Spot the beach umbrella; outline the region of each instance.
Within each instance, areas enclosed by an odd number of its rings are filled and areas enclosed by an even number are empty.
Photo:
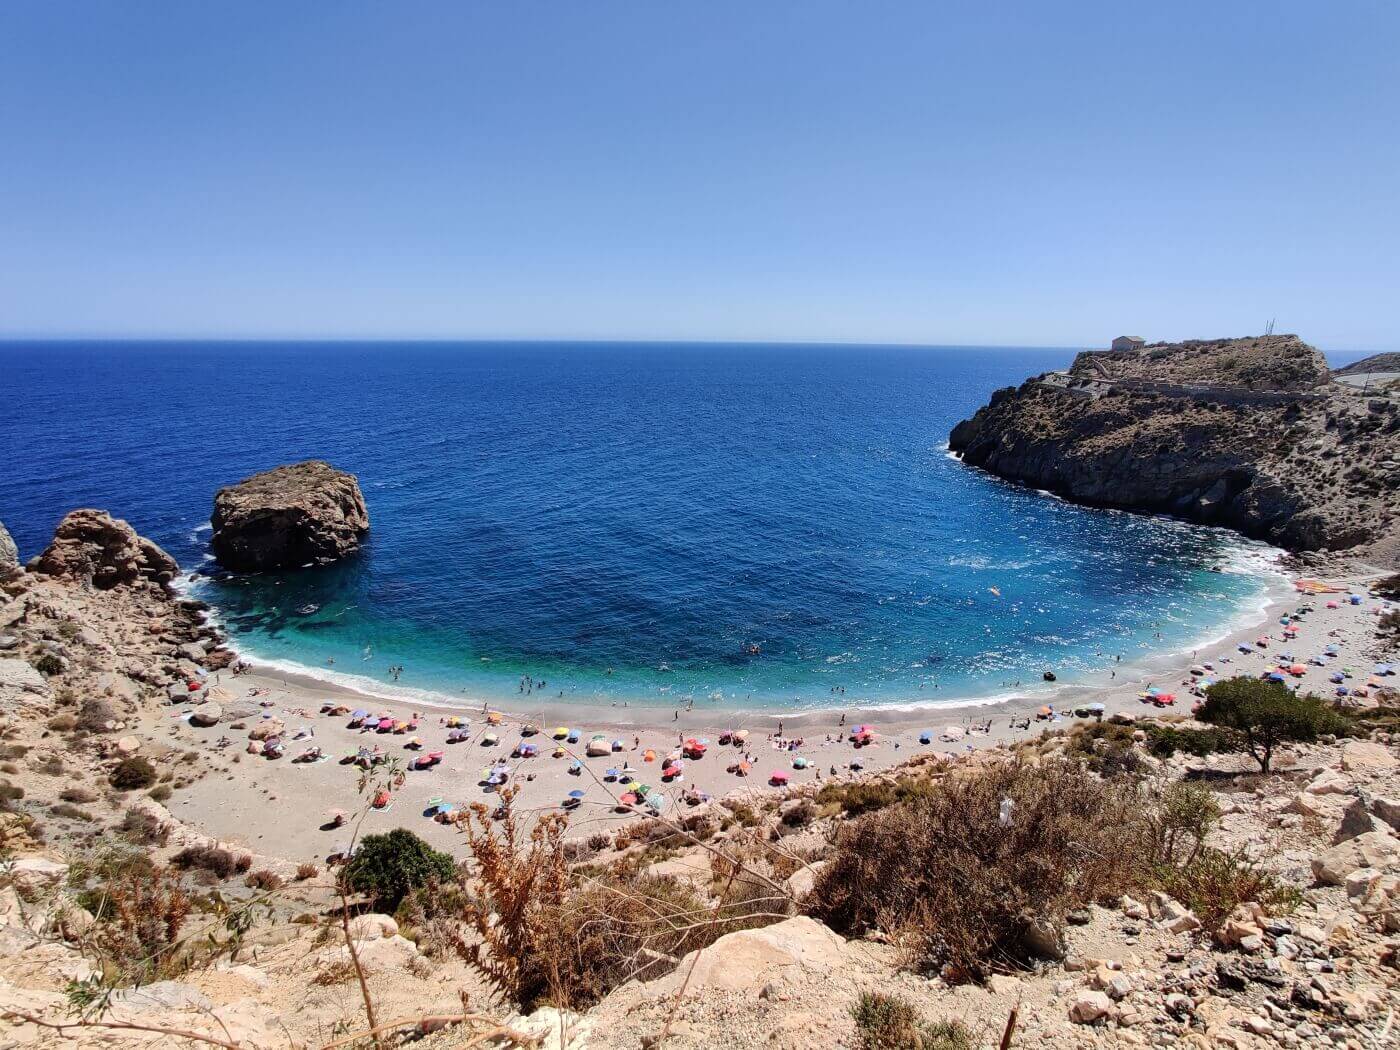
[[[568,727],[562,726],[554,728],[552,735],[555,740],[562,740],[567,738],[570,732]]]
[[[1338,686],[1335,691],[1335,695],[1339,697],[1345,697],[1349,695],[1349,690],[1343,686]]]
[[[793,768],[798,769],[805,769],[809,764],[809,760],[802,756],[798,756],[793,759],[792,764]]]
[[[638,800],[638,794],[629,791],[622,794],[618,800],[621,805],[629,807],[635,805]]]
[[[1265,676],[1267,680],[1280,683],[1285,681],[1285,676],[1281,673],[1277,671],[1271,671]]]
[[[1104,703],[1090,703],[1088,707],[1091,714],[1098,714],[1100,715],[1104,713],[1106,709]]]
[[[774,771],[770,776],[770,784],[777,786],[787,785],[789,778],[788,772],[781,771]]]
[[[567,740],[570,743],[578,743],[580,738],[579,730],[572,730],[568,733]]]
[[[496,711],[490,711],[487,716],[487,721],[489,725],[497,726],[501,724],[503,720],[503,717],[501,713]]]
[[[568,770],[571,775],[580,775],[583,768],[582,761],[575,759],[570,762]]]
[[[944,728],[942,736],[946,740],[956,740],[960,739],[965,735],[965,731],[962,727],[950,725]],[[1048,711],[1048,707],[1042,710]]]
[[[586,791],[579,789],[574,789],[568,793],[568,798],[581,799],[585,797]]]
[[[1303,664],[1295,663],[1288,668],[1289,673],[1297,677],[1303,676],[1306,672],[1306,668]]]
[[[1249,653],[1253,650],[1247,645],[1242,643],[1237,646],[1238,651],[1242,653]]]
[[[1332,610],[1339,609],[1340,605],[1338,601],[1334,600],[1330,600],[1326,602],[1326,608]]]
[[[934,735],[932,730],[926,729],[920,732],[919,737],[919,743],[926,745],[931,743]]]
[[[645,802],[648,809],[654,814],[660,814],[666,807],[668,803],[667,797],[663,794],[659,792],[653,792],[646,797]]]
[[[557,759],[565,757],[567,753],[565,748],[562,746],[557,746],[552,752],[552,757]]]
[[[538,727],[532,723],[526,723],[521,726],[520,732],[522,736],[529,736],[537,734],[539,731]]]
[[[600,735],[592,738],[586,748],[586,754],[591,757],[596,757],[611,754],[612,750],[605,737]]]
[[[1189,668],[1189,673],[1194,676],[1200,676],[1206,674],[1206,669],[1201,665],[1194,665]]]
[[[482,738],[482,746],[493,746],[497,744],[499,739],[498,735],[496,733],[487,731]]]
[[[612,752],[620,752],[624,750],[625,744],[621,739],[613,739],[610,744]]]
[[[1336,672],[1331,675],[1329,679],[1333,684],[1339,684],[1345,681],[1345,677],[1341,672]]]
[[[644,752],[642,758],[644,762],[652,762],[656,760],[656,754],[654,750],[649,749]]]
[[[618,777],[619,771],[615,768],[609,768],[604,771],[604,777],[605,781],[614,780]]]
[[[741,729],[732,734],[732,738],[736,743],[741,743],[747,739],[749,735],[749,730]]]
[[[1395,673],[1392,665],[1387,663],[1379,663],[1375,665],[1374,674],[1384,677]]]
[[[1334,656],[1338,654],[1339,650],[1337,644],[1327,644],[1324,649],[1325,654]]]

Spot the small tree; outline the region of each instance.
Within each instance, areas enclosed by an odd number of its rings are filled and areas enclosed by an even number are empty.
[[[1234,731],[1238,749],[1248,752],[1260,765],[1262,772],[1268,773],[1274,751],[1281,743],[1315,741],[1321,734],[1346,732],[1346,720],[1317,697],[1297,695],[1280,683],[1238,676],[1208,687],[1205,701],[1197,713],[1199,720]]]
[[[342,872],[345,885],[355,891],[371,895],[378,906],[392,912],[410,891],[433,880],[447,881],[454,877],[456,868],[453,858],[449,855],[433,849],[409,829],[399,828],[385,834],[371,834],[364,838],[354,856]]]

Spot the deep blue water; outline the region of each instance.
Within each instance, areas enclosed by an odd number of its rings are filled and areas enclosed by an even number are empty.
[[[1069,362],[1069,350],[642,345],[211,344],[3,344],[0,369],[9,392],[0,403],[0,514],[28,558],[41,549],[64,511],[89,504],[127,519],[193,570],[206,569],[207,521],[216,488],[279,463],[318,456],[359,475],[373,523],[362,555],[333,569],[195,583],[251,654],[387,681],[389,665],[404,665],[402,685],[468,697],[517,698],[522,674],[547,682],[533,696],[670,704],[687,696],[739,704],[840,702],[914,702],[999,693],[1052,667],[1065,679],[1219,631],[1263,593],[1259,575],[1209,572],[1211,565],[1237,562],[1249,545],[1217,530],[1070,506],[967,469],[945,454],[947,431],[999,387]]]

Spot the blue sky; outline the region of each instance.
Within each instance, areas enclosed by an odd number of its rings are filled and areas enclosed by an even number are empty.
[[[969,344],[1096,345],[1121,332],[1164,338],[1256,333],[1270,317],[1325,349],[1400,349],[1395,303],[1400,283],[1400,5],[1392,2],[1030,3],[509,3],[89,3],[13,0],[0,6],[0,335],[67,335],[636,338],[870,341]]]

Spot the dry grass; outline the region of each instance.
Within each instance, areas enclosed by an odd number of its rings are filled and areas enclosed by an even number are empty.
[[[1052,763],[1039,767],[1011,762],[929,782],[926,791],[908,793],[906,800],[853,822],[838,834],[832,856],[805,905],[809,913],[838,931],[852,935],[878,928],[898,936],[916,968],[941,971],[953,981],[984,980],[994,971],[1023,964],[1031,957],[1025,939],[1035,922],[1061,928],[1067,911],[1094,900],[1117,896],[1140,879],[1141,797],[1131,784],[1100,781],[1078,763]],[[1015,804],[1009,825],[1002,825],[998,814],[1006,798]]]

